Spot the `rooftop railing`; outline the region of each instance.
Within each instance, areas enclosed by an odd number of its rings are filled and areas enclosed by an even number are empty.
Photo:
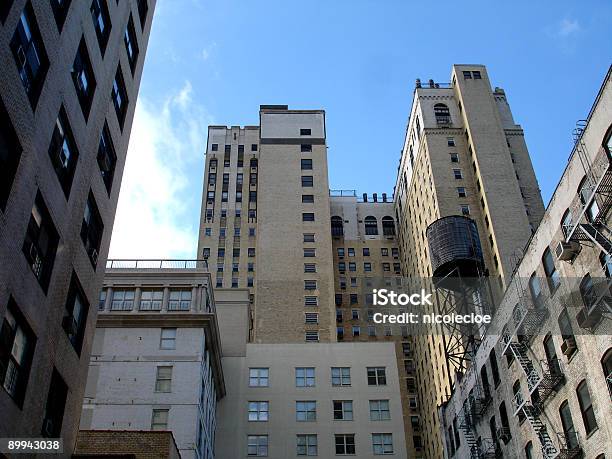
[[[106,263],[106,269],[208,269],[208,261],[205,259],[125,259],[108,259]]]

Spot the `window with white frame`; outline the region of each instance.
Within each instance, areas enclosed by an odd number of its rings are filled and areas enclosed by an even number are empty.
[[[351,382],[350,367],[332,367],[331,372],[332,386],[350,386]]]
[[[268,387],[269,383],[269,368],[249,368],[249,387]]]
[[[355,434],[335,434],[335,455],[352,455],[356,454],[355,441]]]
[[[369,403],[370,416],[370,420],[374,421],[378,421],[389,420],[390,418],[389,400],[370,400]]]
[[[352,401],[348,400],[333,400],[333,420],[344,420],[349,421],[353,420],[353,405]]]
[[[169,295],[168,310],[171,311],[186,311],[190,310],[191,302],[191,298],[192,294],[191,289],[185,289],[183,290],[171,290]]]
[[[296,450],[297,456],[318,456],[317,434],[297,434],[297,448]]]
[[[139,307],[139,310],[146,311],[152,310],[157,311],[161,310],[162,306],[163,294],[163,290],[159,289],[141,289],[141,295]]]
[[[120,310],[132,310],[134,303],[135,291],[132,289],[118,289],[113,291],[112,297],[111,310],[115,311]]]
[[[177,328],[162,328],[161,331],[160,345],[160,349],[167,350],[172,350],[176,348],[176,344]]]
[[[373,451],[374,455],[385,455],[394,453],[393,449],[393,445],[392,434],[388,433],[373,433],[372,436]]]
[[[248,421],[259,422],[264,422],[269,420],[269,401],[248,401]]]
[[[367,367],[367,377],[368,385],[372,386],[373,385],[386,385],[386,371],[385,367]]]
[[[303,422],[307,422],[316,421],[316,401],[296,401],[296,421]]]
[[[247,456],[268,457],[268,435],[247,435]]]
[[[155,392],[171,392],[171,387],[173,366],[158,366],[157,369],[156,379],[155,386]]]
[[[318,313],[314,312],[306,312],[305,315],[305,323],[308,324],[318,324],[319,320],[319,318]]]
[[[151,430],[155,430],[158,431],[163,430],[167,430],[168,426],[168,419],[169,409],[153,409],[152,414],[151,426]]]
[[[317,331],[307,331],[305,334],[305,341],[308,342],[318,342],[319,340],[319,332]]]
[[[318,306],[318,297],[316,296],[305,296],[304,302],[305,306]]]
[[[315,367],[297,367],[295,370],[296,387],[315,387]]]

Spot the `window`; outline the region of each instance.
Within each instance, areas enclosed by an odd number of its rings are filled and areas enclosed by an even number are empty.
[[[303,128],[301,128],[300,131],[300,135],[302,136],[306,135],[310,136],[311,134],[311,129]]]
[[[316,255],[316,249],[312,248],[304,248],[304,257],[315,257]]]
[[[85,38],[81,39],[73,65],[71,73],[77,96],[85,119],[87,122],[96,87],[96,81],[86,45]]]
[[[315,218],[314,213],[302,213],[302,221],[307,222],[311,222],[315,221]]]
[[[301,159],[301,170],[312,170],[313,168],[312,159]]]
[[[333,237],[339,237],[343,236],[343,221],[341,217],[337,216],[332,216],[331,219],[331,232]]]
[[[61,33],[71,2],[71,0],[51,0],[51,5],[55,19],[58,29]],[[12,2],[8,2],[9,5]]]
[[[573,332],[569,315],[567,309],[563,309],[559,316],[558,321],[559,328],[562,336],[563,342],[561,349],[564,354],[569,358],[578,350]],[[554,344],[550,352],[554,355]],[[560,368],[555,368],[560,372]],[[555,359],[556,361],[556,354]]]
[[[314,196],[312,195],[302,195],[302,203],[314,203]]]
[[[97,160],[100,170],[102,178],[108,194],[110,195],[117,159],[109,128],[105,119],[103,128],[101,133],[98,147]]]
[[[161,330],[160,345],[160,349],[165,350],[174,350],[176,347],[177,328],[162,328]]]
[[[127,54],[129,64],[132,75],[134,75],[135,70],[139,54],[139,49],[134,26],[133,18],[131,14],[130,15],[129,20],[124,33],[124,42]]]
[[[311,367],[299,367],[295,369],[296,387],[315,387],[315,368]]]
[[[299,434],[296,436],[297,440],[297,451],[296,449],[297,456],[318,456],[317,434]]]
[[[93,0],[90,9],[94,27],[102,56],[104,56],[111,30],[111,23],[106,1],[107,0]]]
[[[395,234],[395,229],[394,222],[393,218],[389,216],[386,216],[382,218],[382,223],[383,235],[388,236],[394,236]]]
[[[338,387],[339,386],[350,386],[351,384],[350,367],[332,367],[331,372],[332,386]]]
[[[333,400],[333,420],[353,420],[353,408],[352,401],[340,400]]]
[[[225,249],[223,248],[219,248],[218,251],[217,258],[224,258],[225,256]],[[224,238],[224,235],[223,236]]]
[[[460,205],[461,214],[464,216],[469,216],[470,214],[470,209],[469,205],[465,204],[461,204],[463,205]]]
[[[319,322],[319,318],[318,313],[308,312],[306,312],[305,315],[305,323],[308,324],[318,324]]]
[[[367,367],[367,377],[368,385],[373,386],[386,385],[386,372],[385,367]]]
[[[258,145],[256,144],[251,144],[251,151],[258,151]]]
[[[312,152],[312,145],[310,144],[301,144],[301,152]]]
[[[137,6],[141,27],[141,28],[144,32],[144,29],[146,22],[148,11],[148,1],[146,0],[137,0]]]
[[[191,302],[192,294],[191,290],[172,290],[169,292],[168,311],[189,311],[191,306]]]
[[[389,400],[370,400],[369,403],[370,416],[370,420],[374,421],[378,421],[389,420],[390,418]]]
[[[535,272],[530,276],[529,285],[530,293],[531,297],[536,309],[543,307],[543,301],[541,295],[541,288],[539,280]]]
[[[377,433],[372,435],[372,439],[373,449],[374,455],[382,455],[393,454],[393,447],[392,434],[388,433]]]
[[[350,300],[350,304],[357,304],[358,302],[358,295],[356,294],[350,294],[349,296]],[[353,316],[355,316],[355,311],[359,312],[356,310],[352,310],[354,311]],[[351,278],[351,279],[355,279],[356,280],[355,278]],[[359,318],[357,317],[352,317],[355,318]]]
[[[21,409],[26,390],[36,342],[36,337],[18,308],[13,298],[9,298],[8,307],[0,329],[0,385]]]
[[[40,192],[37,193],[31,213],[22,250],[25,256],[27,261],[46,294],[48,287],[51,274],[59,241],[59,237]]]
[[[250,456],[264,457],[268,456],[268,435],[247,435],[247,455]]]
[[[496,356],[495,349],[492,349],[489,355],[489,361],[491,366],[491,370],[493,378],[494,386],[496,387],[498,386],[500,382],[500,378],[497,360]]]
[[[32,2],[28,2],[25,7],[20,16],[19,22],[10,43],[10,47],[17,66],[18,72],[32,108],[35,109],[49,67],[49,63],[31,3]]]
[[[75,273],[73,271],[67,299],[65,306],[65,314],[62,320],[62,327],[76,352],[80,355],[83,340],[85,332],[86,325],[89,307],[86,297]]]
[[[162,392],[167,393],[171,392],[171,387],[173,366],[158,366],[157,369],[155,385],[155,392]]]
[[[249,387],[268,387],[269,383],[269,368],[249,368]]]
[[[465,187],[457,187],[457,191],[458,197],[464,198],[467,197],[467,192]]]
[[[306,331],[305,336],[305,341],[308,342],[318,342],[319,340],[319,332],[317,331]]]
[[[592,403],[589,390],[587,384],[584,379],[578,386],[576,390],[583,421],[586,433],[588,435],[598,428]]]
[[[98,310],[99,311],[103,311],[105,310],[107,294],[106,290],[101,290],[99,297]]]
[[[307,290],[316,290],[317,288],[317,284],[316,280],[305,280],[304,283],[304,289]]]
[[[316,271],[316,264],[314,263],[305,263],[304,266],[304,272],[307,273],[315,273]]]
[[[256,228],[250,227],[249,230],[249,237],[255,237],[256,235]]]
[[[22,149],[12,123],[2,100],[0,98],[0,209],[4,210],[8,199],[21,157]]]
[[[452,163],[459,163],[459,158],[458,153],[450,153],[450,159]]]
[[[588,272],[581,281],[579,288],[580,293],[585,306],[589,311],[596,304],[597,300],[597,296],[592,279]]]
[[[351,272],[355,272],[356,270],[356,263],[354,262],[349,262],[349,271]]]
[[[61,435],[61,431],[65,407],[68,391],[68,387],[61,376],[58,371],[54,367],[52,374],[46,403],[43,417],[42,432],[42,436],[48,438],[56,438]]]
[[[447,105],[440,103],[434,104],[434,117],[435,115],[437,125],[447,125],[451,124],[451,120],[450,113],[449,109]]]
[[[153,409],[152,411],[151,430],[158,431],[163,430],[167,430],[168,426],[168,419],[169,409]]]
[[[453,174],[455,179],[463,179],[463,177],[461,169],[453,169]]]
[[[534,459],[534,449],[533,444],[530,440],[525,446],[525,453],[526,459]]]
[[[97,264],[99,251],[102,239],[104,228],[100,214],[92,193],[90,191],[85,209],[80,233],[81,239],[92,264],[95,268]]]
[[[356,450],[355,449],[355,438],[354,434],[335,434],[335,455],[354,455]]]
[[[338,249],[337,247],[337,255],[339,258],[343,258],[345,255],[345,249],[343,247],[339,247]]]
[[[481,72],[479,71],[472,71],[472,75],[474,79],[481,79]]]
[[[364,222],[365,220],[365,234],[368,235],[378,235],[378,231],[377,222],[376,218],[372,216],[366,216]]]
[[[69,196],[70,191],[78,158],[78,153],[70,125],[63,104],[59,112],[55,125],[48,152],[52,164],[54,168],[65,196]]]
[[[253,247],[249,247],[247,250],[247,254],[249,258],[251,258],[255,257],[256,252],[254,251],[257,250]]]
[[[364,271],[367,272],[371,272],[372,269],[371,264],[370,262],[364,262]]]
[[[552,253],[547,247],[542,256],[542,262],[551,294],[552,296],[560,284],[560,275],[555,266],[553,258]]]
[[[463,75],[464,79],[472,79],[472,76],[470,71],[463,71]]]
[[[301,179],[302,187],[313,187],[313,177],[311,176],[302,176]]]
[[[369,257],[370,255],[370,249],[366,247],[365,246],[362,250],[362,255],[365,257]]]
[[[128,104],[128,97],[124,82],[120,65],[118,65],[113,84],[111,95],[117,117],[121,130],[123,130]]]
[[[383,271],[386,272],[390,272],[390,263],[382,263]]]
[[[139,305],[139,310],[144,311],[160,311],[162,306],[163,294],[163,290],[159,289],[143,289],[141,292],[140,304]]]
[[[268,421],[269,417],[269,401],[248,401],[248,421],[257,422],[264,422]]]
[[[316,401],[296,401],[296,421],[301,422],[305,422],[316,421]]]
[[[455,141],[453,137],[447,137],[447,145],[450,147],[454,147],[455,145]]]
[[[135,293],[134,289],[114,289],[112,293],[111,311],[128,311],[133,309]]]
[[[505,402],[501,402],[499,406],[499,410],[502,427],[503,427],[507,434],[503,440],[505,445],[508,443],[510,438],[511,438],[509,422],[505,405]]]
[[[560,405],[559,412],[560,418],[562,423],[563,435],[565,438],[565,442],[569,450],[570,450],[578,446],[577,435],[573,422],[570,408],[567,399]]]
[[[612,400],[612,347],[606,351],[606,352],[602,358],[601,363],[603,371],[604,377],[606,381],[608,389],[611,398]]]

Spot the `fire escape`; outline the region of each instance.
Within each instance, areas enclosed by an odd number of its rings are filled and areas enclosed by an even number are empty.
[[[498,443],[492,439],[488,438],[482,439],[476,436],[475,425],[476,419],[482,415],[478,413],[472,399],[471,401],[469,398],[466,404],[458,416],[459,424],[460,429],[463,431],[469,452],[469,459],[495,459],[501,457],[501,450]]]

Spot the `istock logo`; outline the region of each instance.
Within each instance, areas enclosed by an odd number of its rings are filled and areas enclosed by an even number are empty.
[[[423,306],[424,305],[433,306],[431,299],[432,293],[428,293],[423,289],[418,293],[409,294],[405,293],[397,294],[396,292],[385,289],[373,289],[373,304],[383,306],[391,305],[396,306],[404,306],[409,304],[417,306],[419,305]]]

